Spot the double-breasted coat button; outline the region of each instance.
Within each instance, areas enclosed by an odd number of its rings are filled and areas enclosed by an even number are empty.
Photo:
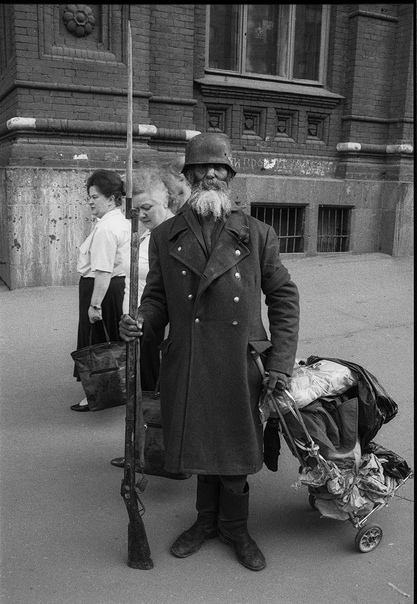
[[[239,280],[241,277],[240,273],[238,272],[237,272],[234,274],[235,278]]]
[[[177,251],[181,251],[182,249],[182,247],[180,246],[178,246]]]
[[[232,324],[234,326],[238,325],[238,321],[233,321]]]
[[[198,319],[197,317],[195,320],[195,323],[199,323],[200,321],[199,317]]]
[[[235,254],[236,256],[240,256],[241,254],[241,252],[238,248],[236,251],[235,249]]]
[[[184,269],[181,274],[184,276],[188,275],[187,274],[187,273]]]
[[[233,299],[235,303],[239,302],[240,298],[236,296],[237,297],[233,297],[235,298]]]
[[[193,297],[193,294],[189,294],[188,297],[188,299],[191,299],[189,300],[193,299],[194,295]]]

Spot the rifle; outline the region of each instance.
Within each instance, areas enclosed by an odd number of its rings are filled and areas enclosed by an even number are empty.
[[[153,568],[153,562],[150,556],[150,551],[145,528],[142,518],[144,508],[138,494],[144,490],[144,476],[143,472],[144,464],[144,427],[139,365],[140,356],[139,339],[126,343],[126,388],[127,392],[126,409],[125,444],[125,456],[124,475],[121,488],[121,494],[125,503],[129,517],[128,532],[128,564],[131,568],[147,570]],[[137,318],[138,302],[138,265],[139,247],[138,224],[138,208],[131,208],[132,224],[129,315]],[[141,479],[136,483],[135,473],[138,465],[143,473]],[[139,459],[135,460],[137,452],[139,452]]]
[[[144,427],[139,363],[140,357],[139,341],[136,339],[126,343],[126,389],[127,393],[126,408],[125,447],[125,458],[124,475],[121,487],[121,494],[124,500],[129,517],[128,532],[128,565],[132,568],[145,570],[153,568],[153,562],[150,556],[150,551],[145,528],[141,515],[139,503],[143,514],[144,507],[138,494],[143,491],[146,483],[143,471],[144,465]],[[130,289],[129,312],[130,316],[136,318],[138,309],[138,271],[139,249],[138,218],[139,212],[137,208],[131,208],[132,200],[132,168],[133,148],[132,125],[132,45],[130,21],[128,21],[128,100],[127,145],[126,196],[126,215],[131,217],[130,276]],[[137,465],[142,469],[142,478],[135,484],[135,474]],[[139,450],[139,461],[136,465],[136,454]]]

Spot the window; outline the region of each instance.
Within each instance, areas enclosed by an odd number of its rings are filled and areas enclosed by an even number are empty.
[[[327,38],[328,5],[285,5],[281,4],[265,5],[242,5],[218,4],[208,6],[208,36],[207,69],[241,75],[296,80],[323,81],[325,66],[325,50]]]
[[[251,205],[251,215],[259,220],[273,227],[278,236],[280,244],[280,253],[293,253],[304,252],[304,238],[305,210],[304,206],[286,206],[256,205]]]
[[[329,207],[324,205],[319,206],[318,227],[317,252],[349,252],[350,226],[351,208],[341,207]]]

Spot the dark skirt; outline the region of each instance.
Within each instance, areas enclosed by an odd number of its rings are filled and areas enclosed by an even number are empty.
[[[106,327],[110,341],[121,341],[119,333],[119,321],[123,312],[122,308],[125,284],[125,277],[112,277],[108,290],[101,304],[103,321],[99,321],[92,324],[89,320],[88,313],[94,286],[94,278],[87,278],[81,277],[79,283],[79,319],[77,343],[77,350],[90,345],[90,331],[92,345],[106,342],[103,322]],[[154,391],[157,387],[159,375],[160,357],[158,346],[163,341],[164,335],[163,329],[155,333],[145,325],[144,334],[141,340],[140,356],[141,388],[145,391]],[[74,366],[74,376],[80,381],[78,373]]]

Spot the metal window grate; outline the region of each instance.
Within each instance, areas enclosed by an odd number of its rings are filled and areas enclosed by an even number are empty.
[[[350,228],[351,208],[339,207],[319,206],[318,227],[317,252],[345,252],[349,251],[350,237]]]
[[[284,207],[265,205],[251,205],[251,214],[252,216],[273,227],[277,234],[280,242],[280,253],[295,253],[304,252],[304,238],[305,210],[305,206],[288,206]]]

